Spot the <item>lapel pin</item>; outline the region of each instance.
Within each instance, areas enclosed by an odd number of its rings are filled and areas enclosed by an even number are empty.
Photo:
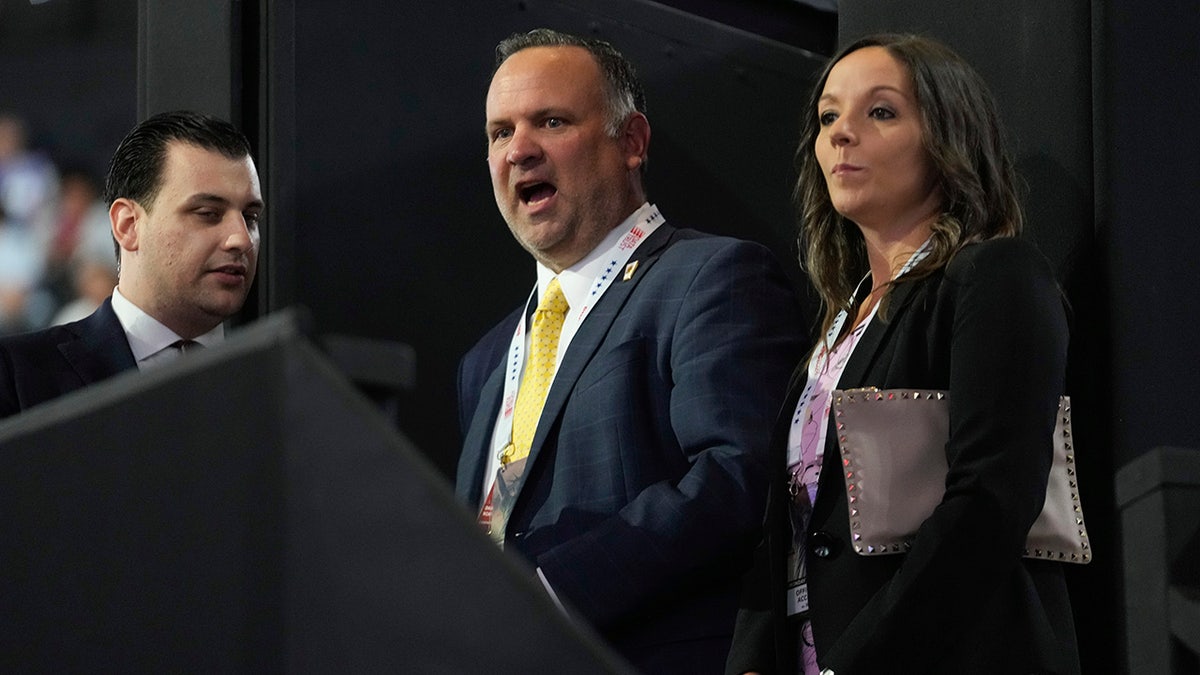
[[[639,261],[633,261],[626,266],[624,272],[623,281],[629,281],[634,274],[639,264]]]

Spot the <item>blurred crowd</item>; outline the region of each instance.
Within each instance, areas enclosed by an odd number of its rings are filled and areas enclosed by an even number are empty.
[[[113,290],[117,277],[116,261],[106,205],[101,201],[102,181],[85,170],[57,166],[47,154],[29,146],[29,131],[21,118],[0,112],[0,336],[72,321],[90,314]]]

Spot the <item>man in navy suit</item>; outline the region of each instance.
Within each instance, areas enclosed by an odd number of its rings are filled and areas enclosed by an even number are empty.
[[[636,666],[650,673],[717,673],[722,671],[736,615],[738,580],[759,537],[765,503],[767,442],[791,370],[800,355],[802,329],[796,300],[772,253],[756,244],[674,228],[645,196],[642,175],[651,135],[642,93],[630,64],[607,43],[539,29],[501,42],[486,105],[489,162],[496,202],[515,237],[537,262],[537,284],[526,301],[465,355],[459,371],[460,411],[465,441],[457,472],[457,491],[498,543],[529,561],[548,590],[571,614],[585,618]],[[552,360],[554,376],[527,448],[519,448],[513,420],[520,417],[523,370],[542,346],[526,344],[536,327],[530,317],[550,288],[561,289],[567,305]]]
[[[135,127],[118,146],[110,165],[105,192],[119,264],[119,283],[113,293],[93,314],[79,321],[26,334],[0,338],[0,418],[128,370],[143,369],[170,360],[192,346],[210,346],[223,339],[223,321],[241,309],[255,275],[263,199],[248,139],[229,123],[204,115],[182,111],[155,115]]]

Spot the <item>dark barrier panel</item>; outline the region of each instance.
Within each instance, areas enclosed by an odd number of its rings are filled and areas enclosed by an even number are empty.
[[[1168,675],[1200,672],[1200,540],[1200,451],[1173,447],[1159,447],[1124,466],[1117,475],[1117,495],[1121,512],[1127,633],[1126,643],[1129,672]]]
[[[628,672],[590,633],[567,622],[527,570],[483,538],[431,465],[321,356],[284,313],[247,330],[224,344],[147,373],[134,372],[35,409],[0,425],[0,668],[7,671],[232,672],[603,673]]]

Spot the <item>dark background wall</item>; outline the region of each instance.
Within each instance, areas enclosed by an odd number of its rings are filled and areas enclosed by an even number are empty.
[[[0,0],[0,111],[19,115],[30,126],[31,145],[48,153],[60,166],[84,169],[102,178],[112,152],[125,133],[136,123],[136,82],[137,0],[55,2],[34,6],[26,0]]]
[[[1197,421],[1196,403],[1200,398],[1200,322],[1194,318],[1200,265],[1195,254],[1200,248],[1200,126],[1177,109],[1200,87],[1200,8],[1196,2],[1171,2],[1147,11],[1147,5],[1129,0],[1106,1],[1096,23],[1098,108],[1097,131],[1097,236],[1102,245],[1099,263],[1107,273],[1110,349],[1107,365],[1112,379],[1112,440],[1119,466],[1155,447],[1171,445],[1200,449],[1200,425]]]

